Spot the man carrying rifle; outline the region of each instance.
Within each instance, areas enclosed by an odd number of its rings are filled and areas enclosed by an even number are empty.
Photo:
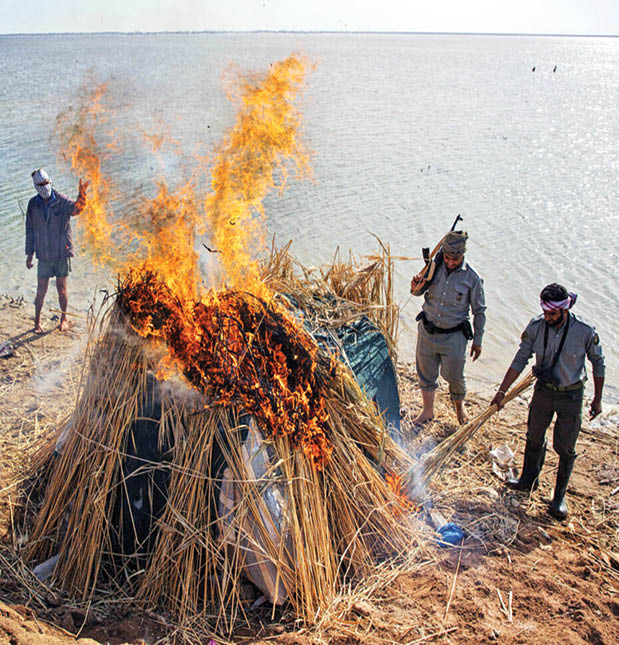
[[[565,496],[576,456],[575,447],[581,426],[584,383],[586,378],[585,355],[593,365],[594,397],[590,407],[590,420],[600,414],[605,371],[605,362],[599,338],[594,328],[569,311],[576,301],[576,294],[568,293],[565,287],[552,282],[540,292],[540,303],[543,313],[531,320],[522,334],[520,347],[492,402],[501,409],[506,392],[535,353],[536,361],[533,372],[537,379],[529,410],[523,470],[520,479],[508,482],[508,486],[516,490],[529,492],[538,488],[538,478],[543,465],[546,449],[545,433],[556,412],[552,447],[560,455],[554,495],[549,512],[558,519],[565,520],[568,511]]]
[[[423,309],[417,317],[419,322],[416,351],[416,365],[422,394],[423,410],[413,422],[420,424],[433,418],[435,394],[439,373],[448,382],[450,395],[460,425],[466,421],[463,404],[466,392],[464,372],[467,341],[473,340],[470,354],[475,361],[480,355],[486,318],[485,313],[486,308],[483,281],[475,270],[464,259],[468,236],[466,232],[452,230],[444,237],[431,278],[426,268],[411,280],[411,291],[413,295],[424,295]],[[469,308],[473,315],[473,330],[469,321]]]

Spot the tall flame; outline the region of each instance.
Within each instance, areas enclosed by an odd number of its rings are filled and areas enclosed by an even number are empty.
[[[268,436],[285,436],[302,449],[315,467],[322,468],[333,449],[326,435],[328,417],[324,398],[325,376],[336,368],[326,357],[320,357],[315,340],[285,311],[274,305],[266,287],[259,279],[258,258],[266,246],[264,199],[273,190],[283,191],[291,168],[300,177],[310,174],[309,157],[299,140],[300,113],[293,105],[305,78],[305,61],[295,55],[272,65],[264,77],[237,75],[230,94],[240,105],[236,121],[217,150],[210,176],[212,193],[199,195],[197,178],[205,171],[199,164],[192,180],[171,191],[161,178],[156,196],[137,209],[137,216],[115,219],[109,203],[110,183],[103,177],[95,130],[104,112],[101,106],[105,85],[94,88],[87,106],[58,120],[67,156],[76,172],[92,184],[85,215],[86,240],[97,262],[108,264],[120,273],[119,305],[138,334],[167,344],[169,354],[160,371],[175,365],[191,384],[207,393],[212,403],[226,405],[236,401],[255,417]],[[206,232],[220,262],[220,279],[209,292],[201,287],[195,237]],[[156,153],[168,138],[145,134]],[[117,233],[124,239],[120,249],[115,238]]]
[[[206,212],[213,235],[213,244],[221,253],[221,262],[228,285],[232,288],[242,287],[262,290],[258,277],[257,263],[251,249],[265,247],[263,200],[272,189],[279,188],[280,193],[285,188],[289,167],[288,162],[292,161],[299,176],[309,175],[309,157],[299,140],[300,115],[294,104],[294,99],[302,86],[305,75],[305,63],[301,58],[292,56],[273,65],[264,79],[239,76],[235,89],[240,101],[240,107],[235,124],[220,147],[215,167],[211,171],[213,192],[206,199]]]
[[[141,240],[141,252],[145,252],[146,258],[142,264],[142,271],[155,272],[162,276],[169,288],[183,301],[194,300],[198,297],[200,284],[197,263],[198,255],[194,247],[196,233],[203,232],[203,225],[197,208],[193,187],[189,183],[177,189],[174,193],[170,193],[165,182],[160,181],[158,195],[140,208],[144,228],[137,234]],[[139,264],[139,257],[132,257],[128,265],[132,266]]]
[[[106,119],[106,112],[102,105],[102,100],[107,91],[107,84],[97,85],[92,91],[84,92],[80,107],[76,110],[71,108],[57,116],[55,132],[60,140],[62,150],[61,155],[68,160],[78,176],[89,180],[90,186],[85,208],[81,214],[83,242],[90,251],[94,265],[108,265],[115,266],[116,260],[113,253],[112,236],[113,227],[110,219],[112,215],[110,210],[111,182],[102,172],[100,146],[95,135]]]

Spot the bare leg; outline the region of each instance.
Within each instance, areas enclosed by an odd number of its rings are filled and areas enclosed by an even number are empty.
[[[67,277],[56,277],[56,285],[58,293],[58,296],[61,313],[59,328],[60,331],[65,331],[67,328],[66,313],[68,302],[67,281]]]
[[[421,413],[414,419],[413,423],[423,423],[430,420],[434,417],[434,410],[435,390],[428,390],[422,389],[421,392],[422,393],[423,409]]]
[[[464,424],[469,420],[464,410],[463,400],[454,400],[453,403],[456,413],[457,419],[460,426]]]
[[[34,330],[35,333],[39,334],[44,333],[40,323],[41,312],[48,286],[49,278],[38,278],[37,291],[35,299],[35,307]]]

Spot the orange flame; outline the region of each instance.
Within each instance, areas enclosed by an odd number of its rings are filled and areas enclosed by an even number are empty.
[[[286,312],[272,304],[266,286],[259,280],[257,255],[266,248],[264,199],[273,189],[284,190],[291,167],[299,177],[309,174],[309,158],[299,140],[300,114],[293,104],[305,77],[305,61],[295,55],[272,65],[265,77],[237,75],[233,96],[240,102],[236,122],[218,148],[211,174],[212,194],[198,195],[191,181],[172,191],[160,179],[157,195],[138,209],[137,217],[126,217],[112,227],[113,214],[109,206],[110,184],[102,175],[95,131],[103,112],[100,102],[107,88],[100,86],[91,92],[87,106],[62,123],[66,156],[78,174],[92,183],[85,216],[86,238],[96,262],[107,263],[121,273],[118,302],[137,334],[167,343],[169,358],[161,363],[159,373],[163,378],[174,364],[193,386],[207,393],[213,404],[227,405],[236,402],[255,417],[268,436],[286,436],[303,451],[315,466],[322,469],[333,448],[327,438],[327,417],[323,383],[318,374],[333,374],[331,361],[318,369],[319,352],[315,340]],[[208,230],[222,272],[216,287],[206,292],[201,286],[194,238]],[[110,254],[117,229],[124,236],[126,252],[118,261]],[[144,135],[157,152],[167,138]]]
[[[112,183],[103,174],[101,166],[101,157],[95,133],[100,125],[105,122],[105,111],[102,105],[102,100],[107,90],[107,85],[103,84],[96,87],[84,97],[81,107],[77,110],[70,109],[58,116],[55,131],[60,140],[63,157],[68,160],[78,176],[87,179],[91,185],[85,207],[80,216],[81,224],[79,229],[83,235],[83,243],[90,250],[94,265],[115,265],[115,259],[111,252],[114,247],[112,243],[112,224],[110,220],[109,203]]]
[[[194,247],[196,233],[204,231],[196,205],[196,201],[191,183],[183,186],[174,193],[170,193],[165,183],[161,181],[157,196],[140,209],[144,228],[138,236],[141,241],[141,252],[147,256],[142,265],[142,271],[156,272],[163,277],[169,288],[182,300],[195,300],[198,296],[199,283],[198,266],[198,255]],[[134,266],[138,265],[138,257],[133,257],[130,262]]]
[[[281,436],[289,437],[293,446],[300,446],[313,464],[321,469],[328,460],[333,448],[327,438],[327,416],[324,392],[325,384],[319,374],[332,374],[333,366],[325,361],[322,372],[318,370],[318,347],[314,341],[291,317],[260,298],[243,293],[228,291],[212,292],[200,302],[181,302],[155,272],[132,272],[120,288],[119,303],[134,328],[141,336],[159,338],[166,343],[174,360],[191,384],[207,394],[212,404],[223,405],[240,402],[245,411],[253,415],[268,437]]]
[[[235,125],[227,135],[219,151],[216,164],[211,172],[213,193],[207,197],[205,206],[215,248],[221,252],[221,262],[228,285],[232,288],[249,287],[263,294],[265,287],[259,282],[257,263],[252,249],[265,249],[265,234],[263,200],[271,190],[278,188],[281,194],[285,187],[288,175],[288,163],[292,161],[299,177],[309,175],[309,156],[299,141],[300,115],[293,102],[303,83],[305,74],[305,62],[299,57],[292,56],[285,60],[274,64],[264,79],[238,77],[235,91],[239,96],[240,106]]]
[[[395,510],[396,515],[401,515],[407,512],[417,512],[418,506],[409,499],[404,487],[404,481],[402,475],[392,472],[387,472],[385,475],[385,480],[388,486],[397,498],[400,505],[400,507]]]

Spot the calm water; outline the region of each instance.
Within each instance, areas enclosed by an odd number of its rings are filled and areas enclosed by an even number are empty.
[[[516,349],[519,335],[529,318],[538,313],[538,292],[546,283],[557,280],[580,295],[574,311],[597,325],[607,355],[607,410],[619,401],[617,264],[619,211],[619,38],[303,34],[172,34],[162,35],[0,36],[2,136],[0,140],[0,252],[3,258],[0,291],[34,298],[35,275],[25,269],[23,249],[25,207],[33,192],[29,172],[40,165],[48,169],[59,191],[75,196],[77,181],[58,160],[53,131],[56,115],[75,102],[77,90],[87,76],[108,82],[124,130],[168,133],[180,142],[187,158],[147,155],[136,146],[106,160],[106,167],[123,196],[115,211],[129,208],[137,187],[152,194],[152,180],[163,174],[170,185],[184,178],[191,153],[210,151],[234,120],[235,110],[222,89],[221,74],[231,64],[258,71],[298,50],[315,63],[302,98],[305,143],[313,152],[314,181],[292,182],[284,196],[267,199],[268,228],[281,242],[294,238],[293,251],[306,265],[330,261],[336,246],[362,254],[376,249],[372,232],[391,245],[393,255],[419,256],[421,246],[433,246],[460,212],[470,236],[468,259],[486,279],[488,322],[482,358],[468,369],[473,387],[499,381]],[[414,354],[414,318],[421,304],[408,298],[408,282],[421,263],[405,262],[397,267],[397,294],[402,306],[400,356],[409,360]],[[72,308],[85,308],[96,285],[113,284],[112,279],[90,269],[87,256],[76,259],[70,282]],[[53,286],[48,304],[56,306]]]

